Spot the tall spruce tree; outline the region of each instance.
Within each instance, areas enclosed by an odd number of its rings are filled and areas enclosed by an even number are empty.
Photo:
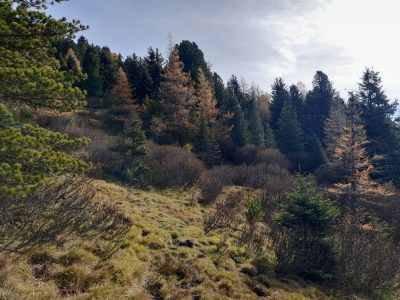
[[[103,94],[103,89],[104,77],[100,73],[100,58],[99,49],[92,45],[88,46],[84,56],[82,64],[82,68],[83,72],[87,74],[87,78],[83,82],[79,84],[81,88],[87,91],[88,96],[95,97],[101,97]]]
[[[221,159],[221,150],[214,133],[212,129],[208,125],[205,118],[202,118],[199,125],[195,143],[195,150],[200,160],[204,162],[206,166],[210,167],[220,163]]]
[[[300,118],[303,114],[305,100],[302,93],[296,85],[291,85],[289,89],[289,91],[291,102],[294,108],[299,119],[300,120],[302,119]]]
[[[213,85],[214,95],[217,102],[217,107],[222,111],[225,113],[231,112],[233,110],[232,109],[229,105],[227,97],[227,94],[224,83],[221,77],[216,73],[214,73],[213,76]]]
[[[209,67],[206,62],[203,53],[195,42],[191,42],[187,40],[183,40],[177,47],[179,52],[179,58],[183,65],[183,70],[190,75],[193,81],[197,83],[199,82],[198,72],[200,68],[204,72],[205,76],[208,80],[212,80],[212,74]]]
[[[313,83],[313,89],[308,93],[305,104],[304,113],[304,127],[305,133],[309,136],[315,134],[320,141],[323,141],[325,136],[324,129],[324,125],[327,118],[329,114],[330,107],[335,95],[335,91],[332,86],[327,75],[318,70],[314,76]]]
[[[390,103],[382,87],[381,80],[378,72],[367,68],[362,77],[362,81],[359,85],[359,92],[362,108],[362,117],[368,139],[370,142],[367,146],[367,151],[370,157],[379,156],[384,158],[376,162],[376,167],[377,171],[374,175],[381,179],[393,181],[397,186],[400,186],[400,177],[398,171],[400,167],[400,140],[396,130],[394,122],[392,119],[397,107],[397,102]]]
[[[116,82],[116,73],[119,67],[118,63],[118,59],[116,55],[112,53],[108,47],[103,47],[100,52],[100,58],[99,56],[100,62],[100,75],[103,79],[104,77],[103,86],[103,94],[105,95],[109,95],[112,89]]]
[[[307,136],[305,139],[305,145],[306,161],[304,165],[303,166],[303,171],[309,172],[313,172],[320,166],[327,163],[328,159],[324,148],[321,141],[320,140],[315,134],[312,134],[312,136]]]
[[[270,124],[273,130],[276,132],[278,131],[279,123],[279,122],[281,115],[282,110],[285,103],[289,103],[290,97],[287,87],[283,80],[281,78],[277,78],[272,86],[272,100],[270,108],[271,113],[271,117]]]
[[[153,82],[146,63],[141,59],[139,65],[135,83],[134,83],[136,99],[139,104],[143,104],[145,103],[145,99],[148,98],[151,93],[153,85]]]
[[[237,146],[242,147],[247,144],[249,143],[250,137],[248,129],[248,125],[241,108],[238,104],[235,109],[233,117],[230,122],[230,125],[232,125],[231,136],[233,143]]]
[[[76,44],[77,51],[77,55],[79,60],[82,62],[84,58],[86,51],[89,46],[88,40],[83,36],[80,36],[77,41],[77,46]]]
[[[259,146],[263,147],[265,146],[264,137],[264,129],[261,120],[256,101],[257,100],[253,99],[249,101],[248,110],[247,115],[246,113],[247,119],[248,127],[250,138],[250,143]]]
[[[280,117],[278,122],[277,139],[278,146],[281,152],[286,155],[291,162],[293,169],[299,169],[303,165],[304,159],[304,148],[303,133],[299,122],[298,122],[296,113],[290,101],[286,101],[282,109]]]
[[[140,62],[140,58],[135,54],[130,55],[132,56],[127,56],[123,63],[123,68],[128,78],[129,83],[135,88],[136,88],[136,84],[139,71]]]
[[[148,50],[147,55],[145,58],[145,60],[151,80],[151,87],[149,91],[149,97],[152,99],[157,99],[158,97],[158,93],[160,85],[162,78],[162,74],[164,58],[157,48],[154,50],[151,46]]]

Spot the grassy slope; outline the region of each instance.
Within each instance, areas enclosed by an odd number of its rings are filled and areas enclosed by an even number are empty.
[[[223,253],[215,251],[221,237],[218,233],[205,235],[202,224],[203,218],[209,209],[191,203],[192,195],[187,192],[150,192],[126,188],[102,181],[94,181],[104,201],[118,205],[122,211],[134,221],[134,225],[129,233],[125,236],[117,251],[108,256],[108,250],[111,244],[105,241],[85,241],[76,237],[70,242],[61,246],[37,250],[17,260],[9,256],[0,256],[0,299],[56,299],[64,297],[75,299],[199,299],[231,299],[335,299],[327,296],[316,287],[308,286],[297,281],[275,279],[271,270],[258,271],[251,263],[254,258],[243,256],[244,250],[231,243],[227,250]],[[187,240],[193,241],[193,248],[178,244]],[[252,276],[242,273],[243,268],[247,270]]]

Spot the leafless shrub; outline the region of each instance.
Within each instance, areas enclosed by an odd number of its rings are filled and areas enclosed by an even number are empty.
[[[238,225],[244,221],[243,208],[244,200],[244,196],[243,192],[239,191],[235,191],[228,193],[225,197],[221,197],[215,204],[214,211],[207,216],[204,221],[204,227],[206,232],[217,229],[224,229],[228,231],[228,234],[237,229]]]
[[[288,171],[278,165],[262,163],[257,165],[224,166],[219,166],[204,172],[200,178],[199,183],[203,201],[209,203],[215,200],[224,186],[233,185],[255,188],[260,188],[266,191],[269,195],[279,193],[289,189],[293,181]]]
[[[264,163],[268,165],[277,165],[284,169],[289,169],[290,164],[286,157],[281,153],[280,153],[278,149],[266,148],[261,148],[254,145],[247,145],[237,150],[235,159],[235,163],[239,165],[243,164],[250,165],[255,165]]]
[[[150,144],[149,146],[150,154],[143,159],[144,163],[149,170],[142,176],[141,181],[142,185],[148,185],[163,189],[164,188],[184,188],[194,185],[205,168],[202,162],[192,153],[182,148],[174,146]]]
[[[209,203],[215,200],[221,192],[224,186],[231,185],[233,181],[234,173],[234,168],[226,165],[222,165],[205,171],[202,173],[199,182],[199,187],[201,191],[202,202]]]
[[[43,126],[51,130],[67,134],[71,137],[76,138],[85,137],[90,139],[91,141],[88,145],[81,147],[78,153],[75,153],[81,158],[87,160],[93,163],[93,167],[89,171],[89,175],[93,177],[104,177],[110,168],[115,166],[118,161],[120,160],[118,154],[110,150],[116,143],[117,137],[108,133],[102,128],[104,125],[102,121],[95,118],[94,112],[89,110],[85,110],[81,112],[51,115],[43,115],[39,117],[39,123]]]
[[[14,266],[10,257],[7,255],[3,253],[1,254],[0,255],[0,288],[2,288],[6,285],[14,270],[13,271]]]
[[[220,248],[225,245],[227,239],[235,233],[237,233],[236,238],[236,242],[242,246],[246,247],[249,253],[253,253],[261,251],[264,247],[267,240],[267,227],[262,223],[263,209],[260,200],[255,197],[250,191],[237,190],[232,191],[217,199],[213,206],[213,209],[204,220],[204,224],[205,232],[209,232],[213,230],[221,230],[223,233],[223,238],[218,248]]]
[[[253,224],[247,223],[242,227],[241,232],[239,239],[240,244],[245,246],[250,253],[259,253],[263,250],[265,246],[268,241],[269,237],[268,238],[269,231],[265,223],[259,222]]]
[[[54,184],[49,184],[25,196],[14,196],[0,195],[0,252],[23,252],[48,243],[61,243],[67,240],[73,234],[85,237],[99,237],[104,239],[117,241],[131,226],[131,222],[114,207],[106,204],[101,204],[94,200],[95,190],[88,179],[82,178],[67,177]]]
[[[355,217],[345,216],[338,228],[336,236],[337,266],[337,278],[339,286],[345,291],[353,293],[361,293],[370,296],[380,297],[378,295],[392,291],[396,288],[396,279],[398,279],[400,268],[399,248],[388,238],[382,230],[373,225],[367,224],[361,225]]]

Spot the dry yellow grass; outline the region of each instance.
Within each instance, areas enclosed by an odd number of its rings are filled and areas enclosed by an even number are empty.
[[[256,268],[251,264],[253,258],[245,256],[245,251],[233,243],[222,253],[215,251],[222,237],[216,233],[205,234],[203,228],[203,217],[210,209],[193,203],[191,193],[182,191],[145,191],[123,187],[113,183],[97,180],[94,181],[100,199],[118,207],[134,224],[114,253],[109,256],[104,255],[106,249],[110,246],[108,241],[100,240],[82,240],[77,237],[73,241],[63,245],[46,247],[18,258],[10,255],[0,257],[0,299],[184,299],[334,299],[327,296],[317,288],[289,281],[283,282],[273,277],[273,271],[251,277],[240,270]],[[231,259],[242,254],[241,259]]]

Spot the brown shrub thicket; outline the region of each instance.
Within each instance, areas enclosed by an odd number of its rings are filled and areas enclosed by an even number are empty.
[[[95,236],[117,241],[133,224],[113,206],[101,204],[94,200],[95,190],[88,179],[82,178],[67,177],[56,183],[51,183],[25,196],[14,196],[0,195],[0,252],[22,252],[50,243],[64,243],[72,234],[84,237],[91,237]]]
[[[204,219],[204,226],[205,232],[209,232],[213,230],[220,230],[223,234],[223,238],[218,247],[220,248],[226,245],[226,240],[235,234],[236,241],[247,249],[248,253],[261,252],[264,247],[268,238],[266,225],[261,221],[264,214],[261,202],[254,194],[249,191],[237,190],[231,190],[225,195],[217,199],[213,204],[213,208]]]
[[[379,297],[386,293],[393,291],[396,287],[396,283],[400,270],[400,264],[399,247],[394,244],[383,230],[376,225],[366,224],[362,225],[356,217],[345,216],[343,219],[336,232],[335,241],[337,256],[337,272],[336,276],[339,286],[344,290],[351,293],[361,293],[371,297]]]
[[[144,165],[149,169],[140,179],[142,185],[148,185],[163,189],[166,188],[186,188],[194,185],[205,168],[202,162],[192,153],[182,148],[174,146],[164,145],[149,144],[149,153],[143,160]]]
[[[224,186],[231,185],[233,181],[234,172],[234,168],[232,166],[222,165],[223,166],[218,166],[208,170],[204,171],[201,175],[199,182],[199,187],[201,191],[201,201],[205,203],[209,203],[215,200],[221,192]]]
[[[225,165],[212,168],[214,169],[206,170],[201,176],[199,182],[199,187],[201,191],[202,201],[206,203],[210,203],[216,199],[224,186],[235,185],[260,189],[264,190],[266,194],[270,195],[284,191],[290,187],[292,182],[290,174],[288,170],[277,164],[273,164],[261,163],[262,164],[252,165],[228,166]]]
[[[93,165],[89,172],[90,175],[96,177],[104,177],[116,164],[116,162],[120,160],[119,154],[111,150],[115,145],[117,141],[117,136],[109,134],[103,129],[104,125],[103,121],[95,119],[99,117],[92,110],[85,110],[73,114],[69,113],[61,115],[41,115],[38,120],[39,124],[51,130],[67,134],[73,138],[84,137],[89,138],[91,142],[86,146],[81,148],[77,154],[80,157],[93,163]]]
[[[290,167],[290,163],[286,157],[277,149],[271,148],[261,148],[257,146],[253,145],[247,145],[238,149],[236,152],[235,159],[235,163],[239,165],[243,164],[250,165],[255,165],[264,163],[270,165],[270,164],[277,165],[284,169],[288,169]]]
[[[215,206],[213,211],[205,217],[204,222],[204,227],[206,232],[217,229],[223,229],[229,234],[233,231],[237,230],[239,225],[244,221],[243,207],[244,203],[244,193],[241,191],[234,191],[229,193],[223,198],[216,201]]]

